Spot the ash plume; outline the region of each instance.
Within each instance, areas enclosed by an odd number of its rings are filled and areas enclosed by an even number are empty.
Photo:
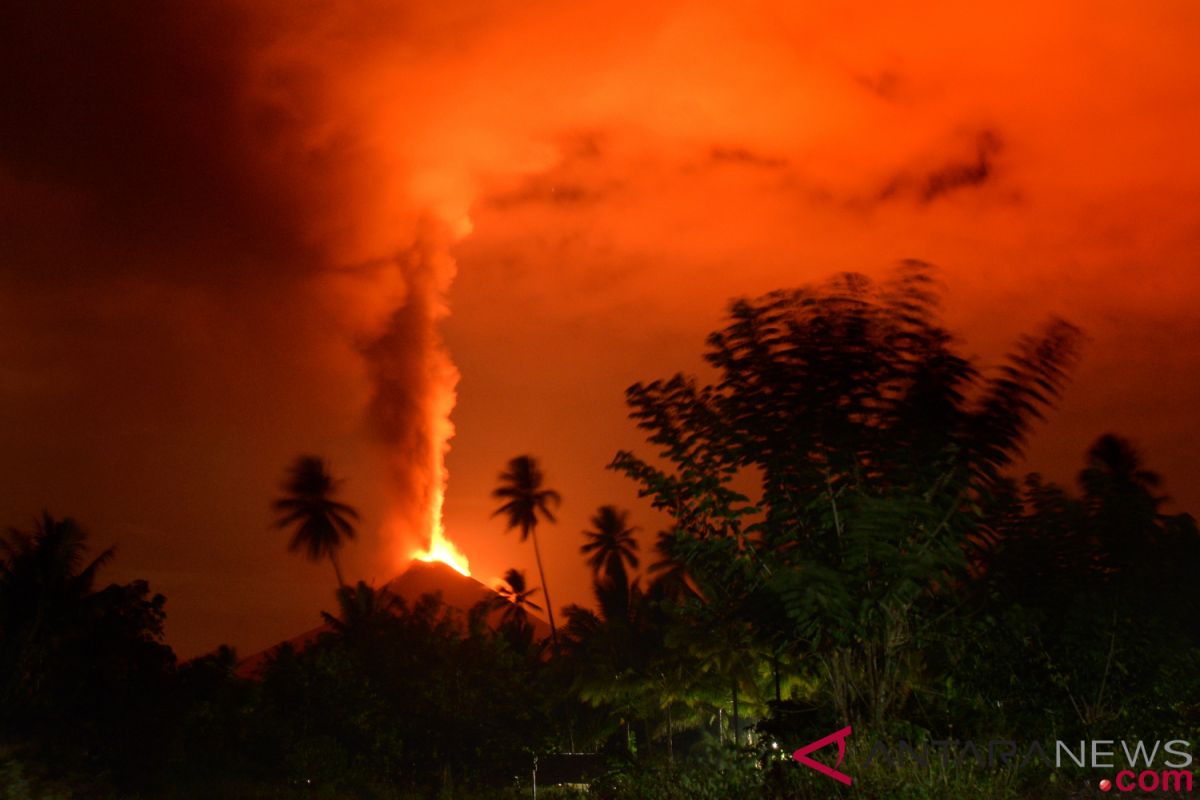
[[[389,526],[394,535],[407,539],[418,537],[425,545],[439,522],[446,478],[443,461],[454,428],[448,417],[454,405],[458,376],[438,329],[438,322],[447,312],[443,298],[454,271],[454,265],[435,235],[427,232],[395,261],[406,287],[403,302],[389,315],[381,333],[362,347],[373,391],[367,412],[375,440],[384,447],[389,472],[388,485],[392,508]]]

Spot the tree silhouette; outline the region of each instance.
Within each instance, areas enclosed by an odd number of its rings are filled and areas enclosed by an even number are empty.
[[[277,512],[276,527],[281,529],[294,528],[289,547],[290,552],[305,550],[309,560],[316,561],[328,557],[332,563],[340,590],[346,587],[337,557],[338,551],[345,541],[354,539],[356,534],[353,522],[359,520],[355,508],[334,499],[340,482],[333,479],[325,461],[317,456],[301,455],[290,466],[282,488],[285,494],[272,502],[272,509]]]
[[[511,567],[505,574],[503,579],[504,583],[496,588],[497,596],[491,600],[492,608],[502,610],[502,620],[504,624],[522,627],[529,624],[528,611],[542,611],[541,607],[534,603],[530,598],[539,590],[535,587],[528,589],[524,572]]]
[[[1200,535],[1190,514],[1164,514],[1163,479],[1145,467],[1134,445],[1119,436],[1104,434],[1087,450],[1085,467],[1078,474],[1079,493],[1046,481],[1036,473],[1010,485],[986,510],[994,545],[972,587],[978,609],[987,611],[962,628],[955,675],[969,675],[972,686],[959,684],[960,697],[985,696],[1024,726],[1050,723],[1065,735],[1089,736],[1120,720],[1127,725],[1136,718],[1141,729],[1171,724],[1194,707],[1179,702],[1200,635],[1200,602],[1195,591],[1194,565],[1200,561]],[[1170,692],[1152,687],[1166,675],[1173,675]],[[1009,694],[995,687],[1013,687]]]
[[[1031,426],[1055,400],[1076,357],[1081,333],[1065,321],[1053,320],[1038,334],[1021,338],[1001,367],[987,374],[957,352],[952,337],[939,320],[937,294],[927,266],[912,261],[879,285],[852,273],[823,284],[733,302],[726,326],[710,335],[705,359],[717,372],[711,384],[680,374],[627,389],[630,413],[660,457],[653,462],[623,450],[611,465],[638,483],[640,492],[672,517],[673,553],[706,589],[704,601],[745,609],[763,643],[777,657],[784,641],[796,652],[813,651],[826,674],[838,678],[830,693],[841,716],[878,723],[906,700],[919,661],[914,655],[927,622],[938,619],[933,609],[968,575],[968,564],[987,543],[979,539],[981,509],[1019,453]]]
[[[65,772],[104,773],[115,786],[134,781],[146,764],[164,756],[171,715],[167,695],[175,654],[162,642],[165,598],[151,593],[145,580],[96,588],[97,571],[115,554],[111,547],[94,557],[88,553],[86,532],[71,519],[56,519],[46,512],[29,531],[12,529],[0,537],[0,741],[6,746],[20,741],[23,751]]]
[[[1087,464],[1079,476],[1085,509],[1091,522],[1092,533],[1102,555],[1103,567],[1111,573],[1124,573],[1130,577],[1153,579],[1139,570],[1141,556],[1152,551],[1160,542],[1162,517],[1160,510],[1167,498],[1158,494],[1162,484],[1161,476],[1144,468],[1139,454],[1130,442],[1112,434],[1106,434],[1098,439],[1087,452]]]
[[[116,554],[114,548],[108,548],[86,563],[86,535],[72,518],[56,519],[45,511],[30,532],[12,528],[0,542],[0,699],[4,708],[19,688],[29,682],[38,672],[54,639],[82,618],[84,605],[93,594],[96,572]]]
[[[588,541],[579,549],[581,553],[588,556],[587,563],[598,579],[602,572],[611,580],[622,585],[628,584],[627,566],[635,569],[639,563],[636,552],[640,546],[633,535],[637,529],[629,525],[628,512],[611,505],[606,505],[599,508],[590,521],[593,529],[582,532]]]
[[[334,632],[348,639],[368,639],[377,635],[384,625],[394,618],[397,605],[397,598],[385,592],[378,591],[363,581],[359,581],[354,587],[344,586],[338,590],[337,595],[340,613],[336,616],[322,611],[322,617]]]
[[[686,598],[696,596],[693,588],[689,583],[686,564],[673,553],[676,540],[670,531],[660,531],[657,535],[653,550],[657,558],[647,567],[654,587],[666,597],[677,603],[681,602]]]
[[[519,529],[521,533],[521,541],[532,538],[550,625],[553,645],[558,649],[558,639],[553,606],[549,593],[536,532],[539,518],[555,522],[552,508],[557,508],[562,501],[557,491],[544,488],[544,475],[536,459],[527,454],[512,458],[499,476],[500,485],[492,492],[493,498],[504,501],[492,516],[504,515],[508,530]]]
[[[647,749],[657,736],[665,738],[668,754],[673,756],[672,737],[680,726],[697,727],[716,710],[731,685],[725,676],[718,676],[695,652],[698,639],[708,635],[682,616],[680,606],[666,592],[663,584],[656,582],[644,591],[638,579],[622,583],[600,574],[593,581],[595,609],[572,605],[565,608],[564,644],[575,694],[588,706],[606,711],[601,729],[606,739],[621,731],[626,747],[633,749],[635,730],[643,729]]]

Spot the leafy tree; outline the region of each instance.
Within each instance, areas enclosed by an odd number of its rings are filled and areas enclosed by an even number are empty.
[[[345,587],[337,556],[339,550],[345,541],[354,539],[356,534],[354,523],[359,518],[355,508],[334,499],[340,482],[333,478],[325,461],[318,456],[302,455],[296,459],[290,467],[282,488],[285,494],[274,501],[271,506],[277,514],[276,527],[282,529],[293,528],[288,551],[295,552],[304,550],[310,560],[315,561],[328,557],[334,568],[339,590]]]
[[[986,375],[954,349],[951,335],[938,322],[936,293],[925,265],[909,263],[882,285],[853,274],[825,284],[734,302],[727,325],[709,337],[705,358],[718,374],[713,384],[683,376],[631,386],[626,395],[632,416],[658,451],[661,463],[621,451],[612,463],[673,519],[673,552],[704,585],[722,587],[722,596],[704,596],[701,602],[726,604],[751,618],[757,635],[798,652],[811,651],[839,715],[876,724],[906,704],[935,611],[967,574],[967,565],[981,547],[980,508],[1018,452],[1031,424],[1055,398],[1075,357],[1080,333],[1064,321],[1051,321],[1039,335],[1023,337],[999,371]],[[755,614],[774,607],[784,613]]]
[[[493,516],[504,515],[508,530],[519,529],[522,542],[532,538],[555,649],[558,649],[558,637],[553,606],[549,593],[536,532],[539,519],[555,522],[554,510],[561,504],[561,497],[558,492],[544,487],[544,475],[536,459],[527,454],[512,458],[499,476],[500,485],[492,492],[493,498],[503,501],[502,505],[494,512]]]
[[[282,647],[264,670],[258,701],[247,713],[258,730],[252,738],[276,783],[312,779],[312,793],[375,797],[452,795],[451,789],[503,786],[529,763],[529,751],[543,747],[549,726],[544,707],[543,662],[512,647],[505,633],[464,625],[462,617],[433,594],[411,603],[385,601],[386,611],[362,615],[358,600],[382,610],[379,591],[370,602],[360,588],[342,593],[351,604],[337,620],[345,625],[353,617],[374,619],[371,625],[337,629],[300,653]],[[481,792],[469,796],[495,796],[495,791]]]
[[[1155,730],[1165,733],[1182,718],[1194,717],[1186,688],[1200,655],[1200,631],[1195,622],[1200,605],[1192,572],[1200,557],[1200,540],[1194,520],[1187,514],[1163,514],[1160,476],[1145,468],[1135,448],[1125,439],[1106,433],[1088,451],[1077,494],[1031,475],[1019,486],[1013,484],[988,512],[996,545],[984,563],[984,573],[974,585],[980,620],[968,650],[959,654],[971,684],[982,686],[1016,723],[1094,735],[1120,725],[1143,732]],[[1162,680],[1170,673],[1176,692],[1164,691]],[[1019,692],[1003,693],[997,687],[1019,687]]]
[[[85,531],[71,519],[56,519],[46,512],[28,532],[11,528],[0,542],[0,726],[0,735],[19,742],[57,773],[107,774],[112,782],[122,786],[143,782],[139,762],[160,757],[170,721],[164,701],[174,654],[163,642],[164,597],[152,594],[144,581],[95,589],[97,573],[115,554],[111,547],[89,558]]]
[[[601,577],[593,585],[598,608],[594,611],[575,604],[565,610],[568,621],[566,631],[567,648],[573,667],[572,691],[582,702],[608,711],[611,722],[619,724],[623,730],[624,748],[634,753],[637,722],[649,732],[649,720],[657,709],[653,684],[648,675],[649,661],[661,642],[661,630],[655,628],[649,618],[650,607],[636,582],[632,586]],[[616,731],[609,725],[601,732],[606,738]]]
[[[618,750],[645,757],[656,740],[665,739],[667,755],[673,759],[674,736],[683,729],[695,728],[715,718],[720,703],[727,698],[730,684],[707,666],[697,644],[701,632],[682,616],[680,607],[663,582],[655,582],[643,590],[640,580],[622,583],[601,574],[593,582],[596,610],[575,605],[566,608],[565,658],[572,677],[571,690],[585,705],[603,712],[592,722],[592,740],[618,742]],[[645,747],[634,744],[641,738]]]

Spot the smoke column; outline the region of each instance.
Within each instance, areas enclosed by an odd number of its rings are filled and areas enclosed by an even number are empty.
[[[373,389],[369,412],[374,432],[385,449],[390,475],[392,511],[386,526],[392,540],[411,540],[414,535],[427,542],[427,546],[412,557],[446,562],[463,574],[470,574],[466,557],[444,536],[441,517],[447,479],[444,460],[454,429],[450,420],[458,374],[437,330],[438,322],[448,312],[443,299],[454,274],[454,262],[447,252],[446,235],[437,232],[435,223],[426,224],[418,241],[395,260],[406,291],[404,301],[388,318],[384,332],[364,347]]]

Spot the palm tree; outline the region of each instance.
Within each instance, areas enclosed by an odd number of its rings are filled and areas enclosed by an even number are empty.
[[[115,550],[109,547],[90,561],[86,561],[87,535],[72,518],[56,519],[46,511],[29,533],[12,528],[0,541],[0,708],[7,704],[16,688],[37,671],[39,658],[45,658],[52,639],[81,622],[84,607],[93,597],[96,572],[113,557]]]
[[[1164,542],[1165,525],[1168,519],[1161,510],[1169,498],[1160,492],[1163,482],[1158,474],[1145,468],[1139,453],[1131,442],[1111,433],[1100,437],[1087,452],[1087,465],[1078,476],[1083,490],[1083,505],[1088,518],[1085,524],[1101,550],[1101,567],[1111,575],[1120,573],[1138,585],[1144,580],[1154,580],[1141,571],[1161,572],[1166,562],[1159,561],[1163,554],[1156,552]]]
[[[502,505],[493,512],[493,516],[504,514],[508,531],[517,528],[521,531],[521,541],[532,538],[548,614],[554,648],[559,649],[556,624],[535,529],[540,517],[554,523],[555,518],[551,507],[557,508],[561,503],[561,496],[555,490],[543,488],[544,476],[536,459],[528,455],[522,455],[511,459],[499,476],[500,485],[492,492],[493,498],[503,501]]]
[[[588,540],[580,549],[581,554],[588,555],[587,562],[598,579],[603,571],[613,583],[624,586],[628,585],[627,563],[630,568],[636,568],[639,563],[636,553],[639,546],[633,535],[637,529],[629,525],[628,512],[611,505],[606,505],[599,508],[590,521],[594,529],[582,532]]]
[[[542,611],[541,607],[534,603],[530,598],[538,588],[527,588],[526,578],[524,572],[510,567],[503,579],[504,583],[496,588],[497,595],[492,602],[492,608],[503,609],[502,623],[523,626],[528,624],[528,611]]]
[[[97,571],[114,556],[115,550],[111,546],[83,567],[86,534],[71,517],[57,520],[45,511],[30,533],[10,528],[6,538],[0,540],[0,584],[9,589],[22,585],[36,585],[42,597],[52,594],[74,597],[85,596],[91,592]]]
[[[674,553],[676,536],[668,531],[659,531],[654,549],[658,559],[649,565],[648,571],[653,577],[652,585],[673,601],[679,602],[686,597],[695,597],[696,593],[689,581],[686,564]]]
[[[321,615],[325,622],[335,633],[348,640],[361,641],[369,641],[395,617],[395,610],[398,606],[398,599],[385,591],[379,591],[360,580],[354,587],[344,586],[336,593],[340,611],[337,617],[322,610]]]
[[[306,550],[308,558],[314,562],[328,556],[334,568],[339,588],[346,588],[336,554],[345,540],[353,540],[356,532],[352,521],[358,521],[358,513],[354,508],[333,498],[341,481],[334,480],[325,461],[317,456],[301,455],[290,466],[282,487],[285,494],[274,501],[271,506],[277,513],[275,527],[282,529],[294,527],[289,552]]]

